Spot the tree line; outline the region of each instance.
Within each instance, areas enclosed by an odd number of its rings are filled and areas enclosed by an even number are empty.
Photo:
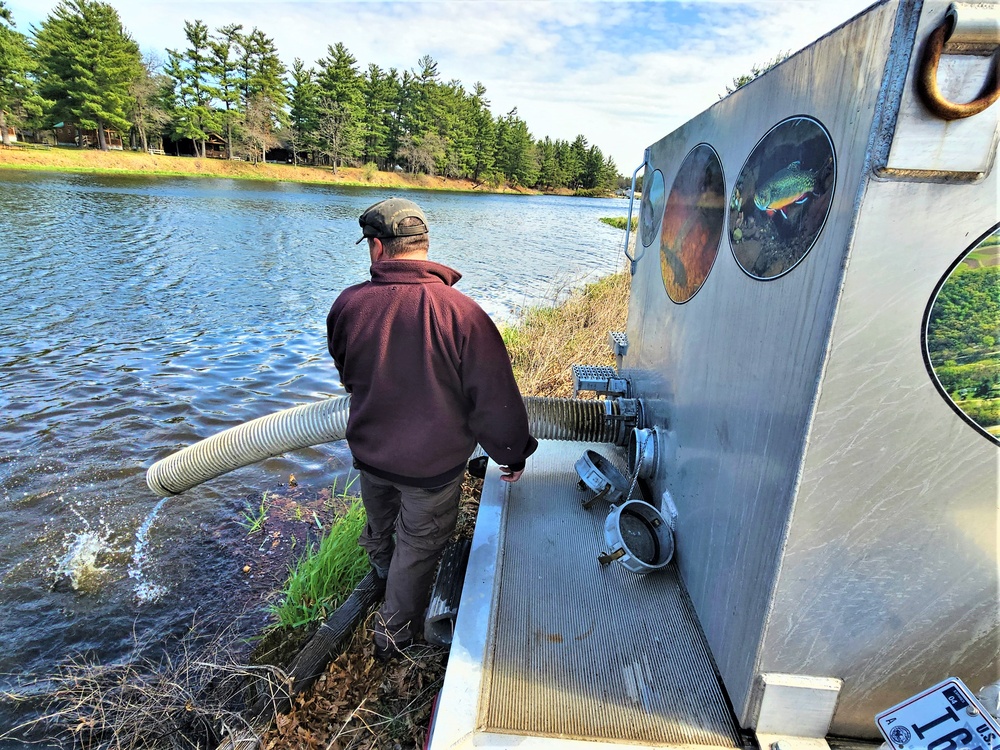
[[[572,141],[534,138],[515,108],[500,116],[493,115],[484,85],[477,81],[469,91],[457,79],[444,80],[431,56],[422,56],[413,70],[384,69],[372,62],[364,70],[342,42],[328,46],[327,55],[311,66],[296,57],[290,70],[281,63],[274,41],[259,29],[232,23],[213,30],[200,21],[184,21],[185,48],[166,50],[166,59],[142,55],[112,6],[95,0],[61,0],[48,17],[26,35],[18,32],[10,12],[0,0],[0,132],[9,146],[8,127],[48,131],[59,121],[97,132],[99,148],[106,149],[105,128],[123,134],[135,148],[146,150],[155,144],[190,142],[196,156],[214,155],[260,162],[272,148],[286,148],[293,162],[338,167],[353,165],[464,178],[492,185],[506,184],[544,189],[565,188],[596,193],[615,189],[620,179],[615,162],[580,134]]]
[[[952,398],[972,419],[985,428],[1000,424],[1000,265],[972,268],[960,265],[941,287],[928,321],[927,336],[928,353],[939,381]]]
[[[998,343],[1000,336],[1000,266],[987,266],[973,269],[960,264],[941,287],[929,319],[927,337],[928,350],[934,363],[968,363],[1000,354]]]

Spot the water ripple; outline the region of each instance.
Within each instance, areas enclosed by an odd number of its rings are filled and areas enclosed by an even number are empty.
[[[128,646],[134,626],[166,633],[187,610],[184,600],[221,608],[233,603],[211,601],[213,585],[226,561],[209,556],[192,567],[190,546],[207,537],[200,524],[212,525],[233,514],[224,502],[276,484],[293,471],[301,482],[321,486],[350,463],[344,446],[322,446],[246,468],[184,494],[162,510],[143,483],[144,468],[158,458],[207,435],[261,415],[342,392],[326,350],[324,317],[338,290],[368,277],[368,255],[355,245],[358,213],[387,192],[292,185],[261,185],[231,181],[45,175],[0,171],[0,284],[0,426],[0,600],[6,614],[0,621],[0,674],[40,670],[71,653],[92,649],[103,658],[117,658]],[[624,203],[586,199],[435,194],[417,196],[431,220],[432,257],[463,272],[459,288],[501,319],[522,305],[550,301],[587,278],[616,269],[620,234],[597,221],[599,216],[626,212]],[[150,567],[172,584],[159,600],[136,609],[134,570],[147,583]],[[72,584],[72,570],[86,571],[87,585]],[[72,585],[53,588],[53,580],[68,576]]]

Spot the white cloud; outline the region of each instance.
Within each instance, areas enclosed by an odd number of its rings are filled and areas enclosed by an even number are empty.
[[[185,47],[182,21],[200,19],[213,29],[228,23],[256,26],[272,37],[287,64],[296,56],[311,64],[326,54],[327,46],[342,41],[365,68],[370,63],[402,70],[413,68],[424,53],[434,57],[443,80],[460,79],[468,89],[477,79],[485,84],[495,114],[503,114],[516,105],[536,137],[572,138],[580,132],[614,158],[621,171],[630,171],[640,161],[644,148],[716,101],[731,79],[780,52],[800,49],[866,7],[866,0],[714,0],[697,2],[628,2],[444,0],[429,2],[240,2],[225,0],[111,0],[129,31],[146,51]],[[33,0],[13,0],[8,2],[22,31],[41,21],[56,3]]]

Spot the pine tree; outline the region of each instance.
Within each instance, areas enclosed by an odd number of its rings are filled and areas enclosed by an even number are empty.
[[[206,142],[212,132],[217,132],[219,124],[213,104],[217,92],[212,75],[212,55],[208,27],[197,19],[194,23],[184,21],[185,33],[189,46],[182,52],[168,49],[168,62],[165,73],[173,80],[174,94],[174,116],[173,131],[175,136],[191,139],[195,144],[197,156],[204,158],[206,154]]]
[[[588,149],[588,140],[580,133],[570,145],[566,155],[565,170],[568,188],[578,189],[583,187]]]
[[[539,166],[538,184],[543,187],[554,188],[562,186],[559,167],[556,155],[556,146],[547,135],[543,140],[537,144],[537,151]]]
[[[603,154],[595,144],[589,148],[583,161],[583,166],[580,181],[580,186],[586,190],[593,190],[597,188],[601,178],[601,173],[604,162]]]
[[[227,147],[227,158],[233,158],[233,129],[239,115],[242,84],[241,71],[239,60],[241,53],[242,24],[229,24],[219,28],[209,42],[211,58],[210,71],[216,83],[217,97],[223,107],[222,119]]]
[[[276,47],[272,39],[255,27],[249,34],[240,37],[239,41],[243,54],[239,64],[242,75],[241,106],[244,126],[240,134],[242,150],[250,156],[251,161],[263,160],[268,149],[278,145],[277,133],[287,126],[288,118],[286,109],[288,104],[286,85],[284,79],[285,69],[278,56]]]
[[[390,149],[395,161],[400,161],[400,150],[405,143],[412,143],[412,137],[410,129],[411,114],[415,92],[414,76],[408,71],[404,71],[400,77],[397,72],[393,109],[393,114],[390,124]],[[393,68],[392,73],[396,73]]]
[[[0,0],[0,18],[11,26],[0,23],[0,139],[5,146],[10,146],[10,135],[8,129],[18,121],[20,115],[27,117],[40,115],[44,104],[43,100],[35,91],[34,83],[30,75],[35,68],[35,64],[27,37],[13,29],[13,16]]]
[[[287,85],[290,107],[288,128],[286,132],[286,137],[293,153],[293,164],[297,165],[300,151],[314,146],[316,128],[318,123],[319,89],[315,81],[315,75],[311,67],[307,69],[300,58],[295,58]]]
[[[356,59],[343,44],[339,43],[328,47],[328,56],[318,61],[317,83],[320,89],[321,97],[325,102],[326,118],[327,123],[336,122],[339,135],[335,140],[339,143],[335,164],[353,160],[359,155],[362,137],[363,98],[361,78],[356,67]]]
[[[273,40],[255,27],[249,34],[241,37],[240,41],[243,51],[241,67],[243,73],[242,90],[244,108],[252,100],[256,98],[259,103],[263,97],[269,100],[273,106],[268,115],[276,125],[285,121],[285,109],[288,103],[284,79],[286,71],[280,60]]]
[[[362,106],[361,133],[363,141],[362,159],[367,163],[373,162],[383,169],[390,154],[390,137],[393,115],[393,106],[396,96],[396,87],[394,79],[395,71],[391,75],[382,71],[376,64],[370,64],[362,84]]]
[[[110,126],[124,133],[131,127],[126,115],[130,100],[129,88],[133,80],[140,74],[141,62],[138,46],[123,27],[117,12],[111,5],[91,0],[62,0],[34,33],[42,95],[54,102],[54,114],[85,128],[97,130],[100,149],[108,149],[104,130]]]
[[[406,122],[407,131],[416,138],[419,139],[429,132],[436,132],[442,134],[439,127],[440,106],[437,98],[438,76],[437,63],[427,54],[418,59],[419,71],[413,71],[412,88]]]
[[[481,82],[477,81],[474,86],[470,103],[472,114],[471,133],[472,137],[471,150],[472,161],[471,174],[473,180],[477,183],[492,177],[495,163],[496,143],[496,124],[489,108],[490,102],[485,97],[486,89]]]
[[[498,170],[503,174],[508,182],[514,185],[530,186],[536,183],[538,176],[538,167],[534,151],[533,140],[525,122],[518,118],[516,106],[498,123],[497,134],[497,151],[496,162]]]
[[[574,169],[570,142],[563,139],[558,139],[553,143],[556,166],[554,185],[556,187],[569,187],[571,180],[571,175]]]
[[[458,80],[453,79],[446,84],[438,86],[436,90],[437,108],[437,131],[446,144],[444,157],[437,166],[440,172],[449,177],[465,177],[471,174],[473,164],[472,99]]]

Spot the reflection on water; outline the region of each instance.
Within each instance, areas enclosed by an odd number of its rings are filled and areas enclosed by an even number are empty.
[[[128,651],[135,631],[165,633],[184,626],[196,611],[225,618],[227,606],[244,606],[252,589],[228,543],[226,530],[249,492],[276,486],[293,471],[302,485],[322,486],[351,465],[344,445],[322,446],[250,466],[170,500],[152,520],[157,500],[144,485],[144,469],[155,460],[200,438],[261,415],[342,392],[325,346],[323,323],[336,292],[367,277],[368,255],[355,245],[358,213],[388,192],[231,181],[44,175],[0,171],[0,337],[0,601],[5,611],[0,623],[0,689],[16,674],[40,672],[70,653],[88,651],[110,660]],[[621,234],[597,221],[601,215],[624,214],[624,201],[426,193],[415,196],[429,215],[433,258],[463,271],[458,287],[500,318],[522,304],[551,299],[557,291],[616,269]],[[164,587],[160,597],[136,597],[136,584]]]

